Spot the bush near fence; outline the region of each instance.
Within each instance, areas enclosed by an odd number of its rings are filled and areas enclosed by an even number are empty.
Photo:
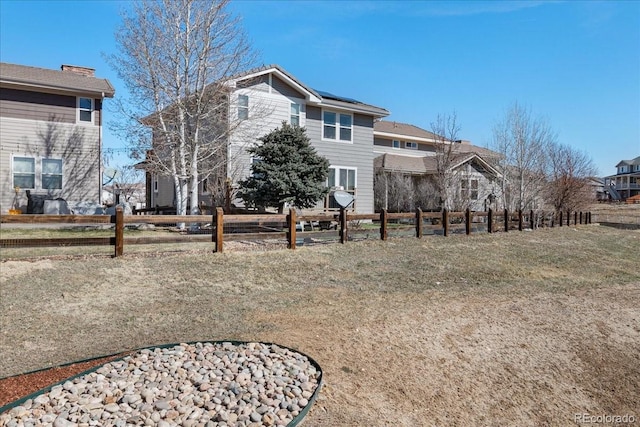
[[[118,208],[115,215],[0,215],[0,224],[28,224],[35,228],[49,224],[80,226],[103,226],[111,236],[33,237],[15,235],[9,238],[0,238],[0,248],[64,247],[73,246],[114,246],[114,257],[123,256],[125,246],[134,245],[198,242],[212,242],[214,252],[223,252],[225,241],[245,241],[278,240],[291,249],[306,243],[338,241],[343,244],[351,240],[374,238],[386,240],[390,237],[436,235],[447,236],[452,233],[504,232],[545,227],[565,226],[591,223],[591,212],[569,212],[557,214],[533,211],[472,212],[468,210],[464,212],[424,212],[418,208],[415,212],[392,213],[385,211],[374,214],[359,214],[341,210],[339,214],[300,215],[292,208],[288,214],[225,215],[222,208],[217,208],[213,215],[124,215],[122,209]],[[125,228],[130,227],[140,228],[144,223],[176,231],[175,225],[182,223],[186,225],[179,233],[173,232],[157,236],[125,236]]]

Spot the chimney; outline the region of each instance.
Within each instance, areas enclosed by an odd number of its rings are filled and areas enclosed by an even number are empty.
[[[86,67],[78,66],[63,64],[60,69],[64,72],[70,72],[81,75],[89,77],[94,77],[95,73],[95,69]]]
[[[460,139],[460,140],[453,141],[460,144],[468,145],[471,145],[471,142],[468,140],[464,140]]]

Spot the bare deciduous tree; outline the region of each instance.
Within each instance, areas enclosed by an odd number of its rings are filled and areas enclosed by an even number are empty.
[[[398,172],[380,172],[374,176],[374,197],[376,204],[376,210],[387,209],[392,212],[406,212],[412,210],[414,205],[414,184],[411,176]]]
[[[541,118],[534,118],[528,108],[524,108],[516,102],[509,109],[502,120],[493,127],[493,149],[501,154],[499,166],[503,175],[502,192],[504,206],[509,209],[527,209],[536,208],[546,184],[545,170],[547,161],[546,157],[550,146],[556,142],[556,136],[546,121]]]
[[[548,152],[548,184],[545,193],[547,202],[558,212],[569,210],[573,211],[578,210],[594,200],[588,180],[591,177],[595,175],[595,167],[589,155],[568,145],[558,144],[552,144]]]
[[[226,174],[228,135],[240,126],[240,118],[233,119],[229,112],[230,104],[229,89],[223,82],[231,76],[247,69],[253,63],[253,55],[240,26],[239,19],[229,14],[227,0],[200,1],[196,0],[138,0],[132,6],[131,11],[123,14],[123,23],[115,34],[118,52],[108,57],[109,62],[128,87],[129,96],[118,101],[118,110],[125,119],[116,128],[130,142],[133,153],[141,157],[146,156],[146,166],[151,172],[172,176],[174,184],[177,214],[186,214],[188,204],[193,214],[197,212],[199,183],[211,176],[215,176],[217,181]],[[146,155],[153,148],[152,155]]]
[[[436,165],[436,172],[433,177],[433,182],[435,186],[441,202],[441,207],[450,210],[455,206],[458,182],[458,177],[456,171],[452,168],[457,153],[455,145],[455,141],[457,141],[460,127],[457,121],[457,115],[455,113],[443,115],[439,114],[434,122],[431,123],[431,130],[436,139],[436,153],[435,157]]]

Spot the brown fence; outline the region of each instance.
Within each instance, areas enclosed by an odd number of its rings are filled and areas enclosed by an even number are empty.
[[[223,252],[225,242],[240,240],[247,241],[276,240],[286,244],[291,250],[307,242],[327,242],[338,241],[342,243],[352,240],[372,238],[386,240],[390,237],[436,235],[448,236],[453,233],[503,232],[544,227],[566,226],[591,223],[591,212],[570,212],[555,214],[536,211],[522,212],[501,211],[473,212],[469,210],[462,212],[424,212],[418,208],[415,212],[393,213],[385,211],[373,214],[357,214],[342,210],[336,215],[300,215],[292,208],[288,214],[255,214],[250,215],[224,214],[222,208],[217,208],[213,215],[124,215],[122,209],[118,208],[115,215],[0,215],[0,224],[30,224],[34,229],[46,224],[105,225],[114,234],[104,237],[37,237],[15,236],[8,238],[0,238],[0,248],[60,247],[65,246],[113,246],[115,257],[123,255],[125,246],[134,245],[197,242],[212,242],[214,252]],[[165,225],[173,228],[177,224],[185,224],[184,232],[158,236],[125,236],[125,227],[134,225],[140,228],[141,224]]]

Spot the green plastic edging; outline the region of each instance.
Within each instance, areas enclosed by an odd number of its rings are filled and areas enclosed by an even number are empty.
[[[204,341],[201,340],[197,341],[157,345],[148,347],[144,347],[128,351],[90,358],[74,362],[67,363],[49,368],[45,368],[13,376],[26,375],[60,367],[64,367],[79,363],[89,362],[95,360],[118,355],[126,353],[123,357],[114,359],[108,362],[103,363],[94,367],[62,380],[10,403],[0,407],[0,414],[8,411],[20,405],[30,399],[33,399],[39,395],[48,392],[53,388],[64,383],[95,371],[108,363],[122,360],[126,357],[145,349],[168,348],[183,344],[194,345],[198,343],[207,343],[218,344],[229,343],[235,346],[246,344],[253,342],[263,345],[270,346],[274,345],[300,354],[306,357],[319,373],[318,382],[317,386],[305,407],[301,409],[300,413],[290,421],[287,427],[296,427],[305,417],[315,402],[322,386],[323,378],[323,371],[319,364],[311,357],[295,349],[275,343],[252,341],[221,340],[211,341]]]

